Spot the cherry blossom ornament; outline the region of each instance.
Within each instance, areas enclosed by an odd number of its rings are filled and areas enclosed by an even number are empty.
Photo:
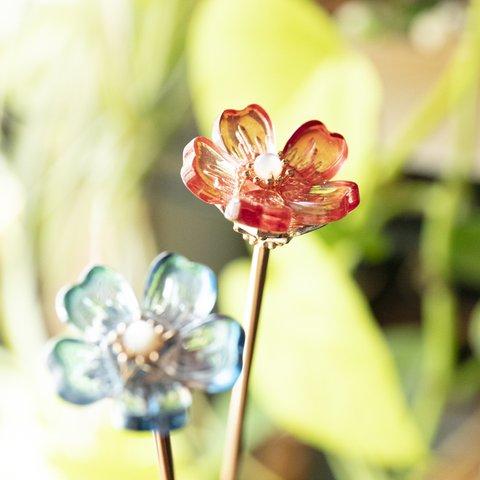
[[[116,399],[119,423],[122,427],[135,430],[154,430],[165,440],[170,431],[184,426],[192,399],[190,389],[199,389],[212,394],[230,390],[240,373],[244,340],[244,333],[241,325],[232,319],[211,312],[216,301],[217,287],[215,274],[207,267],[190,261],[178,254],[164,253],[155,259],[147,279],[141,307],[131,288],[121,275],[105,266],[93,266],[79,283],[60,292],[57,305],[60,317],[80,331],[80,338],[62,338],[54,340],[49,350],[48,365],[53,374],[58,394],[69,402],[82,405],[89,404],[105,398]]]
[[[271,119],[263,108],[253,103],[242,110],[225,110],[213,127],[213,140],[203,137],[195,137],[184,149],[181,176],[186,187],[202,201],[217,206],[227,219],[233,222],[235,230],[254,246],[244,325],[246,333],[243,370],[240,378],[232,392],[227,428],[226,446],[220,480],[236,480],[242,447],[243,428],[250,374],[270,249],[287,243],[293,237],[319,228],[331,222],[341,219],[359,205],[359,187],[352,181],[332,180],[347,157],[348,151],[345,139],[339,134],[329,132],[322,122],[315,120],[306,122],[295,131],[281,151],[277,151]]]
[[[332,180],[347,157],[348,151],[345,139],[339,134],[329,132],[322,122],[314,120],[305,123],[297,129],[280,152],[276,149],[274,133],[271,120],[263,108],[254,104],[242,110],[224,110],[213,130],[213,141],[205,137],[195,137],[184,149],[181,176],[187,188],[202,201],[215,205],[221,210],[226,218],[234,223],[234,229],[243,234],[252,243],[265,240],[270,247],[285,243],[292,237],[315,229],[344,217],[359,204],[358,186],[352,181]]]

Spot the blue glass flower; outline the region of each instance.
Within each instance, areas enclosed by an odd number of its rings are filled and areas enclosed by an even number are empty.
[[[208,267],[191,262],[178,254],[163,253],[153,263],[145,287],[143,305],[139,305],[131,288],[121,275],[104,266],[95,266],[88,271],[81,282],[59,293],[57,309],[62,319],[76,327],[83,333],[83,339],[63,338],[54,341],[49,351],[48,365],[53,375],[58,393],[64,400],[81,405],[89,404],[104,398],[116,398],[121,426],[136,430],[158,430],[164,432],[183,427],[191,401],[190,387],[213,393],[230,390],[240,373],[244,340],[244,333],[240,324],[230,318],[212,313],[217,294],[216,276]]]

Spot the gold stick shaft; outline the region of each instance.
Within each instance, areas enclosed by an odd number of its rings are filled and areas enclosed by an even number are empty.
[[[242,437],[244,420],[247,402],[248,387],[253,357],[258,324],[269,255],[269,249],[262,243],[257,243],[253,251],[248,294],[244,322],[244,327],[246,336],[243,359],[243,370],[232,391],[227,424],[224,456],[220,480],[236,480],[242,448]]]
[[[174,470],[170,436],[169,434],[162,434],[158,431],[153,431],[156,447],[159,466],[161,480],[174,480]]]

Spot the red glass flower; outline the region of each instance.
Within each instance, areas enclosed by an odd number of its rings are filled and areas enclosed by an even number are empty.
[[[181,176],[187,188],[197,197],[207,203],[216,205],[224,214],[226,218],[234,222],[238,230],[258,238],[286,238],[318,228],[330,222],[341,219],[359,204],[358,186],[354,182],[331,180],[347,157],[348,149],[344,138],[336,133],[330,133],[320,121],[312,120],[300,126],[287,142],[281,153],[276,151],[272,123],[264,109],[254,104],[242,110],[225,110],[214,127],[213,141],[205,137],[195,137],[184,149]]]

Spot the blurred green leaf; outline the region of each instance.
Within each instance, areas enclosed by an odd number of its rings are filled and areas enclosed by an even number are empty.
[[[476,288],[480,288],[480,214],[469,218],[468,222],[457,226],[454,230],[452,239],[453,247],[451,251],[452,269],[454,279],[462,284]]]
[[[464,406],[469,403],[474,402],[476,403],[480,389],[480,362],[477,355],[476,357],[470,357],[459,365],[456,369],[453,380],[453,385],[449,392],[450,394],[449,401],[455,404]]]
[[[155,463],[155,453],[153,437],[149,434],[135,435],[106,429],[99,432],[94,443],[94,451],[86,447],[83,451],[73,450],[60,452],[58,444],[51,458],[52,464],[70,480],[79,480],[87,478],[91,480],[101,480],[109,478],[125,478],[134,477],[139,480],[155,478],[157,474],[157,467]]]
[[[415,463],[425,452],[425,446],[406,405],[392,357],[363,296],[348,275],[336,261],[328,248],[316,242],[311,236],[293,240],[292,244],[272,253],[254,369],[254,392],[259,403],[278,425],[305,442],[342,456],[353,457],[384,466],[399,467]],[[231,264],[222,276],[223,309],[240,318],[248,276],[248,261],[240,260]]]
[[[150,432],[135,432],[116,429],[111,426],[114,409],[114,400],[105,400],[85,408],[69,404],[53,397],[53,391],[49,395],[44,395],[39,404],[42,415],[44,428],[41,433],[40,441],[44,444],[49,465],[56,470],[60,478],[97,480],[115,478],[134,478],[139,480],[156,478],[158,474],[157,459],[153,437]],[[180,479],[211,479],[215,472],[215,463],[212,467],[211,459],[213,454],[201,456],[197,455],[188,437],[192,428],[191,423],[186,429],[172,434],[173,449],[175,453],[175,463]],[[194,466],[197,466],[197,477],[191,474]]]
[[[0,341],[17,355],[17,360],[24,362],[24,366],[31,366],[37,363],[36,355],[43,345],[46,338],[44,329],[41,322],[42,317],[39,305],[39,297],[35,281],[36,271],[31,250],[31,240],[25,227],[25,192],[18,178],[13,173],[4,158],[0,154],[0,198],[3,206],[0,217]]]
[[[417,385],[419,374],[418,366],[421,360],[422,348],[422,341],[420,328],[415,325],[410,325],[398,325],[388,328],[385,332],[386,338],[388,343],[397,367],[404,391],[408,398],[412,395],[414,389]]]
[[[422,353],[418,368],[419,379],[413,402],[413,409],[424,437],[430,441],[434,440],[446,403],[451,386],[455,368],[457,344],[457,302],[451,288],[444,282],[431,279],[426,285],[422,294]],[[428,260],[424,259],[423,264],[426,272]],[[435,247],[431,244],[432,252]]]
[[[158,161],[169,137],[184,116],[189,101],[186,89],[184,53],[185,33],[191,0],[138,0],[116,3],[88,0],[81,2],[34,2],[26,7],[16,35],[0,51],[0,68],[9,74],[0,82],[0,107],[5,103],[19,121],[12,125],[12,137],[15,141],[8,160],[25,189],[25,233],[36,258],[49,333],[59,329],[53,314],[53,299],[59,287],[73,278],[86,262],[99,261],[121,269],[137,286],[143,282],[144,271],[155,250],[150,215],[140,187],[145,175],[156,161],[158,171],[164,162]]]
[[[480,302],[478,302],[472,312],[469,327],[469,341],[472,348],[477,358],[480,358]]]
[[[113,403],[110,399],[85,408],[71,405],[48,396],[41,405],[44,410],[44,423],[47,427],[42,433],[40,440],[48,446],[48,464],[50,468],[55,468],[60,478],[97,480],[115,478],[134,478],[139,480],[156,478],[158,469],[153,438],[149,432],[132,432],[113,429],[110,425]],[[172,439],[175,467],[178,477],[184,480],[209,480],[217,477],[220,466],[224,443],[224,419],[220,417],[203,394],[196,392],[189,423],[186,428],[172,433]],[[255,472],[255,477],[259,480],[282,480],[282,475],[276,475],[250,455],[245,455],[244,466],[247,472]]]
[[[208,133],[214,119],[226,108],[242,108],[250,103],[259,103],[270,113],[276,128],[279,148],[300,124],[315,117],[324,121],[330,129],[341,132],[346,138],[349,146],[350,158],[340,176],[359,181],[364,200],[373,181],[375,168],[374,148],[376,140],[380,98],[380,87],[376,72],[367,60],[346,47],[334,23],[318,5],[306,0],[244,0],[240,2],[226,2],[222,0],[208,0],[203,2],[194,15],[188,43],[189,76],[194,106],[201,129]]]
[[[336,480],[389,480],[390,478],[387,473],[368,465],[363,462],[329,455],[327,458],[328,463],[334,474]]]

